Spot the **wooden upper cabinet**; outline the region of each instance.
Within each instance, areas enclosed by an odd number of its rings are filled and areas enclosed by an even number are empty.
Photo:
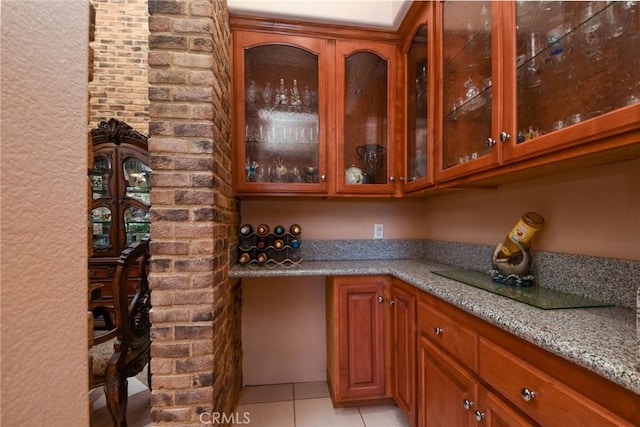
[[[336,45],[337,95],[336,107],[337,127],[336,143],[337,159],[337,167],[335,180],[337,193],[365,194],[393,194],[396,188],[395,153],[397,146],[394,140],[396,78],[396,46],[392,44],[338,40]]]
[[[238,193],[327,193],[327,105],[327,64],[326,41],[318,38],[247,32],[234,32],[235,147],[236,157],[235,188]]]
[[[509,162],[539,153],[547,152],[609,138],[612,144],[617,146],[638,141],[640,126],[640,7],[634,2],[592,2],[558,1],[549,3],[539,2],[519,2],[502,5],[505,26],[504,63],[513,65],[504,69],[505,81],[516,91],[505,98],[505,110],[513,115],[505,121],[505,130],[512,136],[504,145],[504,161]],[[626,132],[633,132],[636,137],[624,139]]]
[[[500,35],[498,27],[500,10],[498,5],[489,1],[448,1],[440,4],[437,10],[436,19],[442,29],[438,36],[439,53],[437,60],[442,74],[441,109],[442,120],[440,130],[437,157],[437,179],[441,180],[470,173],[474,171],[497,165],[501,162],[501,152],[488,141],[501,125],[499,93],[496,89],[500,87],[499,63],[499,50],[494,49],[494,42]]]
[[[402,77],[404,102],[402,102],[404,108],[402,120],[404,140],[403,170],[400,179],[403,184],[403,192],[409,192],[429,186],[434,183],[434,132],[436,128],[436,102],[435,94],[436,70],[434,58],[434,47],[433,2],[416,2],[411,6],[399,31],[400,36],[403,41],[402,50],[404,75]]]
[[[530,2],[446,1],[436,5],[436,19],[442,29],[438,34],[437,60],[442,77],[440,101],[442,124],[438,137],[439,144],[436,177],[441,182],[467,176],[471,181],[508,172],[635,145],[637,156],[640,127],[640,18],[638,5],[633,2]],[[627,150],[617,158],[622,160],[632,152]]]
[[[269,22],[260,19],[234,16],[231,20],[233,32],[234,133],[235,147],[234,189],[237,195],[364,196],[394,196],[399,189],[396,178],[396,151],[401,143],[395,120],[397,112],[396,95],[398,84],[398,40],[393,32],[287,21]]]

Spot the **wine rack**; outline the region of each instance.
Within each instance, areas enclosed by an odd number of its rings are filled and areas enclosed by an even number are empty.
[[[281,225],[276,225],[273,229],[262,223],[255,228],[249,224],[243,224],[240,228],[239,238],[238,262],[242,265],[264,265],[268,266],[283,265],[293,265],[298,264],[302,261],[301,250],[301,227],[296,224],[291,225],[288,229]]]

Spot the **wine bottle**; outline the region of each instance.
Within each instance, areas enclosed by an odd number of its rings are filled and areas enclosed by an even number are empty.
[[[249,224],[244,224],[240,227],[240,231],[239,231],[241,236],[249,236],[253,231],[253,227]]]
[[[251,257],[249,253],[245,252],[246,253],[242,253],[239,258],[239,263],[243,265],[244,265],[248,264],[251,260]]]

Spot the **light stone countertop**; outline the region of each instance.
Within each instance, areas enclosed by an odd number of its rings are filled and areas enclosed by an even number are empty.
[[[636,327],[636,312],[632,309],[617,307],[608,307],[544,310],[462,283],[433,274],[433,270],[451,270],[451,266],[418,259],[410,260],[305,261],[291,267],[277,266],[273,267],[235,266],[231,269],[230,278],[301,276],[376,275],[391,275],[440,298],[486,321],[538,346],[588,369],[633,392],[640,395],[640,373],[637,369],[638,342]]]

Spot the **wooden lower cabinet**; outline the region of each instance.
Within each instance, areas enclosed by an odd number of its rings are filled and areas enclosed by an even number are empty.
[[[327,361],[329,386],[334,406],[349,406],[391,398],[407,415],[410,425],[418,427],[464,426],[640,426],[640,396],[567,360],[552,354],[480,319],[434,296],[396,279],[385,276],[340,276],[327,278]]]
[[[476,425],[503,426],[623,426],[640,425],[640,398],[631,392],[564,359],[550,353],[457,308],[436,297],[420,292],[418,296],[417,316],[418,332],[418,367],[418,427],[426,427],[447,425],[458,426]]]
[[[415,293],[416,289],[396,279],[393,283],[391,294],[391,298],[389,302],[391,306],[392,364],[393,396],[398,407],[404,411],[411,425],[416,425],[415,381],[416,349],[416,298]]]
[[[334,406],[345,406],[368,400],[391,397],[389,385],[387,331],[386,315],[390,278],[385,276],[340,276],[327,279],[327,363],[329,388]]]

